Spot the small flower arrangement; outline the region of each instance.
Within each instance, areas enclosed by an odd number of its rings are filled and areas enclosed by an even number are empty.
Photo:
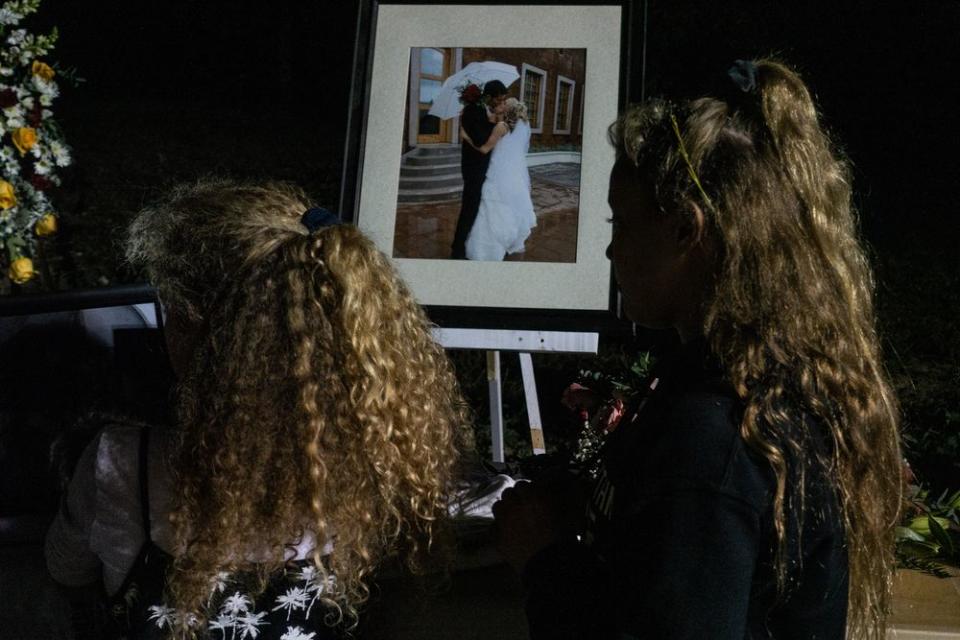
[[[457,89],[459,96],[459,102],[464,106],[472,104],[476,104],[480,102],[482,97],[482,90],[477,84],[467,81],[466,81]]]
[[[656,385],[656,381],[649,379],[654,360],[649,352],[643,352],[633,358],[622,354],[616,357],[607,370],[580,370],[578,381],[570,385],[564,392],[561,402],[568,408],[577,413],[582,425],[572,463],[581,468],[588,477],[596,480],[600,465],[600,450],[608,435],[618,427],[628,407],[636,404],[640,397],[650,392]]]
[[[37,11],[41,0],[10,0],[0,5],[0,244],[4,250],[0,254],[0,266],[9,280],[18,284],[26,283],[35,275],[33,258],[36,252],[37,238],[51,235],[57,231],[57,217],[48,195],[50,190],[61,183],[57,171],[72,164],[71,153],[53,116],[51,105],[60,92],[55,79],[58,74],[58,66],[44,61],[55,45],[58,36],[56,28],[46,35],[32,35],[18,25],[25,17]],[[60,74],[72,79],[72,70]]]

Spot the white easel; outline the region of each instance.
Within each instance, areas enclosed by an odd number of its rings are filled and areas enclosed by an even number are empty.
[[[470,349],[487,351],[487,373],[491,422],[492,457],[495,463],[504,463],[502,399],[500,364],[500,351],[511,351],[518,352],[521,368],[533,453],[537,455],[545,453],[545,442],[541,422],[531,352],[570,353],[597,353],[599,334],[586,332],[535,331],[444,328],[433,329],[433,336],[440,345],[448,349]]]

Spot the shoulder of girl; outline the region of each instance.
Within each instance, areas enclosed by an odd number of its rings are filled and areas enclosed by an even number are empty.
[[[677,449],[717,452],[728,450],[735,445],[739,434],[739,404],[735,396],[728,395],[720,390],[705,389],[687,391],[670,398],[664,415],[666,432]]]

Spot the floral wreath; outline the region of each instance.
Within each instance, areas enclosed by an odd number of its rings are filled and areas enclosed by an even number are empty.
[[[45,61],[58,39],[55,27],[48,35],[35,35],[18,26],[22,19],[37,11],[41,0],[9,0],[0,5],[0,267],[6,267],[0,277],[22,285],[36,274],[31,256],[36,254],[38,237],[48,236],[56,232],[59,223],[48,192],[61,183],[58,172],[72,163],[71,153],[53,116],[51,106],[60,91],[54,78],[58,75],[74,83],[81,81],[72,69],[62,69]]]

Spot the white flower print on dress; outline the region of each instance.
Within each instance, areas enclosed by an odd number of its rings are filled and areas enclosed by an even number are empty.
[[[212,631],[217,630],[221,632],[223,640],[226,638],[226,630],[230,628],[232,636],[235,629],[236,618],[232,616],[220,614],[215,620],[211,620],[208,625],[208,629]]]
[[[292,587],[284,594],[277,597],[275,601],[276,605],[272,610],[286,609],[288,622],[293,610],[307,609],[307,602],[310,597],[309,593],[305,588],[297,587]]]
[[[253,603],[249,597],[237,591],[234,595],[230,596],[226,599],[221,607],[221,612],[235,617],[242,613],[248,612]]]
[[[304,581],[306,592],[312,596],[305,615],[309,619],[310,614],[313,606],[322,594],[332,589],[335,584],[335,577],[332,575],[323,576],[316,566],[308,565],[302,568],[299,574],[294,577]]]
[[[260,632],[259,627],[269,623],[261,619],[267,615],[267,612],[261,612],[259,613],[247,613],[237,619],[236,626],[241,629],[241,640],[246,640],[247,637],[255,639]]]
[[[315,632],[306,632],[299,627],[292,627],[288,626],[286,631],[280,638],[280,640],[313,640],[316,634]]]
[[[187,627],[196,627],[199,621],[196,615],[192,613],[184,616],[183,612],[177,610],[165,604],[150,606],[148,610],[150,613],[148,620],[154,621],[159,629],[168,628],[179,627],[185,622]]]
[[[224,572],[220,571],[210,580],[211,588],[210,596],[208,599],[208,606],[215,595],[220,594],[225,592],[230,575],[228,572]]]
[[[163,605],[156,605],[148,607],[150,614],[149,621],[156,621],[157,626],[162,629],[165,628],[172,628],[178,617],[176,610],[174,608]]]

